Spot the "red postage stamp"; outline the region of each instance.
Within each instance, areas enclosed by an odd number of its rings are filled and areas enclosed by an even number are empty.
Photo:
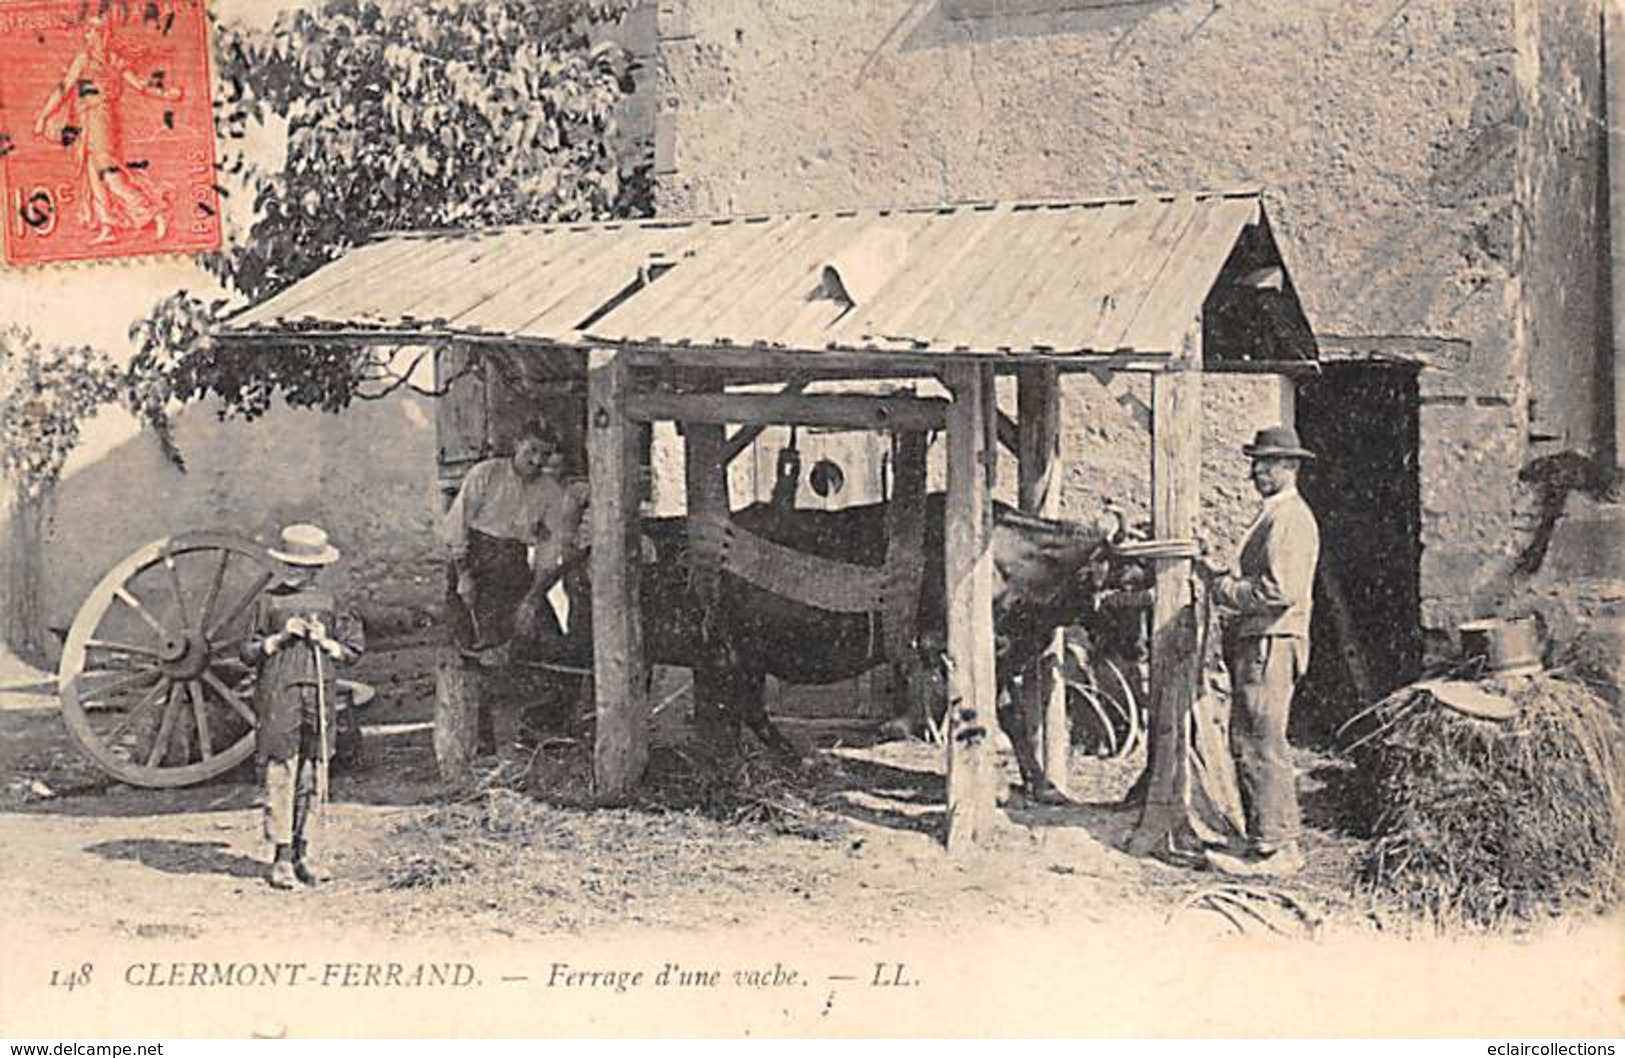
[[[0,0],[0,154],[3,158],[5,259],[15,264],[219,249],[222,230],[216,181],[207,18],[203,0]]]

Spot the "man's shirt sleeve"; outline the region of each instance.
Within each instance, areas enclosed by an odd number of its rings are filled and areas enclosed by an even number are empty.
[[[491,473],[490,468],[493,464],[488,460],[477,465],[468,472],[454,500],[440,521],[439,534],[442,542],[451,552],[454,558],[460,559],[466,555],[467,545],[467,528],[471,519],[480,509]]]

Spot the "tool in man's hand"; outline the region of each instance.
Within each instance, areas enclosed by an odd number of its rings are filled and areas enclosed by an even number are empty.
[[[312,638],[311,643],[315,656],[318,711],[317,717],[318,755],[316,759],[316,786],[314,802],[312,809],[316,823],[320,826],[325,826],[329,786],[329,772],[325,678],[322,655],[324,650],[319,640]]]

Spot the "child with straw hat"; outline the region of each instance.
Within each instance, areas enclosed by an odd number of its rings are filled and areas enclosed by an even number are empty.
[[[257,669],[253,700],[257,723],[257,758],[264,772],[265,832],[274,849],[268,877],[271,887],[287,890],[299,884],[316,885],[328,876],[310,857],[306,831],[314,803],[318,811],[326,796],[326,765],[334,750],[336,684],[333,666],[355,660],[365,648],[361,625],[353,615],[340,612],[333,595],[316,587],[320,571],[341,557],[324,530],[314,525],[298,524],[282,530],[280,546],[268,550],[282,565],[280,579],[257,601],[252,634],[242,647],[243,660]]]

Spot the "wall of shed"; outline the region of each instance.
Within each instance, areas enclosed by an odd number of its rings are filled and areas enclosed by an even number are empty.
[[[662,212],[698,214],[1243,186],[1267,187],[1272,220],[1314,327],[1333,347],[1423,357],[1420,470],[1423,505],[1422,618],[1434,630],[1492,610],[1508,591],[1512,558],[1524,542],[1527,500],[1515,478],[1528,456],[1529,398],[1535,396],[1536,421],[1574,446],[1590,442],[1599,299],[1596,277],[1596,0],[1406,0],[1306,0],[1287,13],[1277,4],[1199,0],[759,0],[725,3],[664,0],[662,6],[658,192]],[[1253,503],[1230,447],[1260,416],[1224,414],[1225,405],[1269,407],[1255,380],[1214,384],[1208,432],[1208,531],[1223,536]],[[1095,480],[1101,467],[1132,465],[1119,479],[1143,495],[1137,440],[1108,427],[1114,408],[1079,382],[1068,445],[1073,477]]]

